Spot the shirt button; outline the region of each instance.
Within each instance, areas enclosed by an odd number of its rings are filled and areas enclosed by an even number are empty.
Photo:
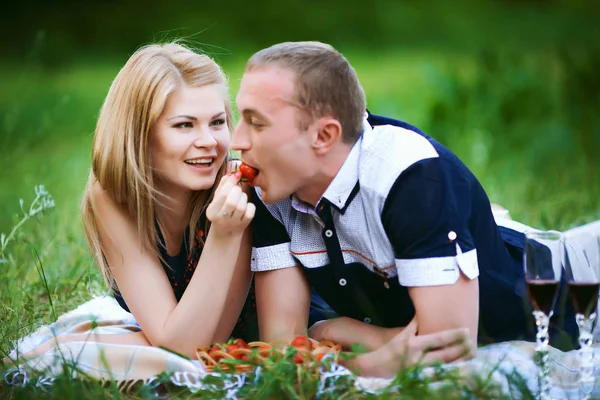
[[[365,323],[369,324],[371,323],[371,319],[369,317],[365,317],[364,320]]]
[[[448,238],[451,242],[452,241],[456,240],[457,236],[457,235],[454,231],[450,231],[448,234]]]
[[[339,281],[340,286],[345,286],[347,283],[346,279],[342,278]]]
[[[333,236],[333,234],[332,230],[329,229],[325,231],[325,236],[329,238]]]

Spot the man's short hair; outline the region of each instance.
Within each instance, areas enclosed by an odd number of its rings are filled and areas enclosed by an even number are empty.
[[[345,57],[331,46],[320,42],[305,42],[286,42],[273,45],[254,54],[249,60],[246,66],[246,71],[250,71],[266,66],[273,65],[290,70],[296,74],[294,103],[308,114],[299,121],[300,129],[307,129],[309,124],[315,119],[326,115],[330,115],[338,120],[342,127],[342,140],[346,143],[355,143],[362,132],[362,123],[366,109],[366,103],[364,91],[358,80],[356,73]]]

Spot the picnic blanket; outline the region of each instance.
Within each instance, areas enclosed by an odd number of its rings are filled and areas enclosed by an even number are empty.
[[[135,332],[141,330],[132,315],[122,309],[111,296],[93,299],[58,318],[55,323],[42,327],[16,343],[10,355],[17,365],[3,377],[8,384],[18,384],[27,380],[28,374],[43,371],[47,379],[41,381],[51,385],[53,376],[65,373],[62,367],[65,362],[77,365],[77,372],[99,380],[114,380],[124,389],[140,381],[151,385],[162,372],[172,373],[171,382],[194,390],[202,389],[207,372],[200,361],[190,360],[163,349],[146,346],[120,345],[93,342],[93,333],[103,334],[110,333],[114,334]],[[512,341],[480,347],[476,358],[466,362],[447,364],[444,368],[458,368],[464,373],[491,374],[492,378],[505,390],[509,390],[508,376],[513,372],[520,374],[532,392],[538,392],[537,366],[534,361],[535,343]],[[582,398],[579,381],[579,351],[563,352],[550,347],[549,356],[551,387],[551,396],[556,399],[573,399]],[[600,220],[592,223],[566,231],[565,236],[577,245],[569,249],[572,260],[594,259],[600,255]],[[67,333],[90,333],[90,341],[66,343],[51,347],[44,354],[24,362],[18,357],[55,336]],[[391,384],[392,380],[356,376],[353,383],[361,390],[376,393]],[[600,398],[600,344],[595,344],[593,348],[594,382],[585,388],[592,391],[591,398]],[[496,223],[522,232],[533,229],[510,219],[504,210],[495,210]],[[324,386],[329,378],[352,375],[349,370],[337,364],[327,371],[323,371],[321,381]],[[235,398],[235,393],[244,383],[244,377],[239,375],[225,378],[228,397]],[[600,273],[584,263],[576,263],[583,266],[574,271],[574,280],[585,281]],[[595,343],[600,342],[600,318],[596,318]],[[426,368],[423,372],[427,374],[431,370]]]
[[[203,388],[203,378],[208,374],[199,361],[189,360],[163,349],[147,346],[105,344],[89,341],[62,344],[52,347],[44,354],[19,364],[4,377],[8,383],[25,381],[28,374],[42,370],[48,378],[46,382],[51,385],[52,377],[63,373],[62,364],[66,362],[75,363],[80,373],[99,380],[114,380],[124,389],[141,381],[151,385],[162,372],[172,372],[171,380],[174,384],[187,387],[192,391]],[[67,333],[129,333],[140,330],[132,315],[122,310],[111,296],[93,299],[63,315],[55,323],[40,328],[30,335],[19,340],[11,354],[11,358],[18,359],[18,354],[23,354],[56,335]],[[443,368],[459,368],[466,373],[475,372],[479,374],[492,373],[494,380],[508,391],[506,376],[515,371],[522,375],[531,391],[537,392],[538,384],[536,376],[538,368],[533,359],[535,344],[521,341],[512,341],[479,348],[477,358],[466,362],[448,364]],[[551,348],[549,359],[552,397],[556,399],[575,399],[583,397],[578,380],[579,355],[577,351],[564,352]],[[378,378],[356,377],[354,383],[359,389],[374,393],[390,385],[391,380]],[[600,345],[594,345],[595,380],[591,398],[600,398]],[[351,375],[350,371],[339,365],[327,372],[330,377]],[[241,377],[228,382],[232,394],[245,383]]]

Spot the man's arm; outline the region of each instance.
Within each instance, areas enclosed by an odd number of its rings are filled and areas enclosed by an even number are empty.
[[[472,206],[470,182],[438,157],[418,162],[400,175],[390,190],[382,214],[382,221],[395,253],[399,282],[407,287],[415,309],[419,336],[448,329],[467,328],[472,341],[476,343],[479,314],[479,293],[477,251],[470,229],[470,219],[473,211]]]
[[[415,308],[415,317],[419,326],[419,335],[428,334],[448,329],[465,327],[469,329],[469,335],[473,341],[477,340],[479,307],[479,288],[477,279],[469,279],[462,272],[456,283],[450,285],[415,287],[409,288],[409,293]]]
[[[416,332],[416,320],[408,327],[385,328],[366,323],[362,321],[347,317],[339,317],[326,320],[320,321],[311,326],[308,332],[310,337],[318,341],[328,340],[340,345],[345,349],[350,349],[352,345],[359,344],[363,346],[369,351],[373,351],[378,349],[409,327]]]
[[[309,285],[300,266],[290,252],[290,238],[283,223],[285,208],[280,209],[277,205],[267,207],[262,201],[257,188],[252,191],[252,201],[256,206],[256,215],[252,222],[253,234],[253,245],[251,267],[255,274],[255,286],[260,338],[265,341],[293,339],[295,335],[305,335],[307,329],[311,294]]]
[[[290,340],[299,335],[306,335],[310,302],[310,287],[300,267],[291,267],[271,271],[259,272],[255,274],[256,295],[260,336],[262,341],[285,340]]]
[[[415,336],[414,331],[411,327],[412,323],[408,327],[379,349],[360,355],[344,363],[350,368],[354,370],[360,375],[374,377],[392,378],[403,368],[415,364],[427,365],[437,361],[446,362],[451,362],[463,359],[469,359],[473,357],[475,349],[466,329],[459,329],[445,330],[425,335]]]

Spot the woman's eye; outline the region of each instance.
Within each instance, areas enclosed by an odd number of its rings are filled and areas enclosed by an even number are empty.
[[[188,128],[192,128],[193,126],[194,125],[190,122],[180,122],[182,123],[175,124],[174,127],[177,128],[183,128],[187,129]]]
[[[225,124],[226,122],[226,120],[224,119],[218,119],[211,122],[211,126],[220,126]]]

